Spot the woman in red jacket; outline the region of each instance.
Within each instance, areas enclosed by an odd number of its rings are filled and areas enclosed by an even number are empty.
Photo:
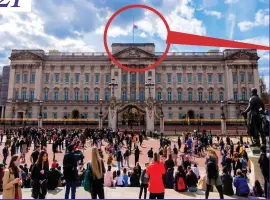
[[[164,176],[166,171],[165,169],[164,162],[162,161],[160,161],[160,157],[158,153],[154,153],[154,159],[150,166],[148,167],[146,172],[149,176],[149,185],[148,190],[150,194],[149,197],[149,199],[164,199],[164,195],[165,189],[163,180],[163,176]]]

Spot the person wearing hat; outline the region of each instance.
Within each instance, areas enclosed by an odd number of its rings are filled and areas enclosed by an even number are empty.
[[[64,177],[66,181],[66,188],[65,195],[65,199],[69,199],[70,188],[71,190],[71,199],[75,199],[76,193],[76,185],[78,177],[78,173],[77,166],[78,161],[80,160],[82,161],[84,157],[82,153],[79,153],[79,151],[76,151],[76,145],[73,141],[68,147],[68,152],[64,155],[63,166]]]
[[[55,161],[54,161],[51,166],[51,169],[49,170],[48,177],[48,190],[55,190],[59,184],[60,178],[63,176],[61,172],[57,169],[58,163]]]

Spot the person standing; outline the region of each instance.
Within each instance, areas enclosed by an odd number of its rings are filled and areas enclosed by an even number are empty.
[[[12,156],[9,166],[4,172],[3,183],[3,192],[2,199],[22,199],[22,192],[21,187],[22,183],[21,176],[21,169],[19,168],[20,164],[20,157],[16,154]]]
[[[9,154],[8,145],[9,144],[5,144],[5,146],[2,151],[3,155],[3,165],[6,166],[6,161]]]
[[[34,199],[45,199],[47,192],[47,185],[49,168],[48,155],[45,151],[41,151],[38,158],[37,162],[34,164],[32,172],[32,179],[33,183],[32,196]]]
[[[151,148],[148,152],[149,164],[151,164],[153,157],[153,148]]]
[[[164,199],[165,189],[164,185],[163,178],[166,172],[165,167],[163,161],[160,161],[160,156],[158,153],[154,153],[154,160],[149,166],[146,171],[146,174],[148,174],[150,178],[149,179],[149,184],[148,191],[150,192],[149,199]]]
[[[149,165],[149,163],[145,163],[145,168],[142,173],[141,176],[141,183],[140,188],[139,199],[141,199],[142,193],[144,189],[144,199],[146,199],[147,193],[148,184],[149,180],[149,176],[147,175],[146,171]]]
[[[178,138],[178,142],[177,140],[178,144],[178,148],[180,151],[181,147],[181,140],[179,135]]]
[[[220,197],[220,199],[224,199],[222,184],[221,179],[219,175],[218,160],[218,158],[215,151],[211,149],[209,149],[208,152],[208,154],[206,158],[206,187],[205,198],[208,199],[209,193],[211,188],[215,185],[219,193]]]
[[[260,157],[258,161],[258,162],[260,166],[261,172],[264,177],[264,187],[265,197],[268,198],[269,198],[268,190],[269,180],[269,158],[267,157],[266,150],[266,146],[262,146],[261,149]]]
[[[135,157],[135,166],[138,161],[139,163],[139,158],[140,152],[139,147],[137,146],[134,153]]]
[[[65,199],[69,199],[70,188],[71,190],[71,198],[74,199],[75,199],[76,193],[76,185],[78,178],[78,172],[77,167],[78,161],[80,161],[83,157],[83,155],[79,153],[75,153],[76,148],[76,144],[72,142],[68,147],[68,154],[67,152],[64,156],[63,163],[63,172],[66,183]]]
[[[92,199],[97,199],[98,196],[100,200],[101,199],[105,199],[104,188],[104,180],[105,168],[104,163],[100,157],[98,150],[95,146],[92,150],[92,154],[90,164],[91,162],[92,174],[93,175],[92,182],[92,188],[91,193]]]

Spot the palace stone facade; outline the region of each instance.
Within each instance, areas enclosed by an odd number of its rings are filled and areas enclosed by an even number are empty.
[[[220,109],[221,101],[224,101],[226,118],[236,118],[247,103],[251,88],[256,87],[259,93],[258,57],[256,49],[227,49],[222,52],[213,51],[193,53],[185,52],[170,52],[162,63],[154,69],[141,73],[128,72],[117,67],[108,57],[105,53],[65,53],[54,50],[47,53],[42,50],[32,50],[12,50],[10,58],[10,71],[8,95],[8,102],[6,106],[6,118],[38,118],[41,112],[43,119],[79,118],[98,119],[100,108],[100,99],[103,99],[102,104],[104,119],[108,113],[109,101],[112,94],[112,88],[108,85],[114,77],[117,84],[114,91],[118,105],[122,108],[128,103],[134,105],[139,109],[144,110],[145,102],[149,96],[149,89],[144,84],[149,81],[154,85],[150,91],[150,95],[155,98],[155,116],[159,116],[160,111],[159,103],[162,98],[163,105],[164,121],[174,120],[182,118],[185,114],[192,118],[200,117],[214,119],[220,119],[221,110]],[[128,44],[113,43],[112,48],[112,53],[119,62],[131,68],[144,68],[155,62],[162,54],[155,51],[155,45],[151,43],[142,43]],[[121,120],[121,112],[117,119]]]

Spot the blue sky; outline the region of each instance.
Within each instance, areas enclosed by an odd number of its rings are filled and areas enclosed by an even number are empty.
[[[143,4],[151,6],[164,15],[168,22],[171,30],[209,36],[264,45],[269,46],[269,0],[48,0],[44,1],[36,0],[32,0],[32,13],[0,13],[0,72],[3,65],[9,64],[8,56],[10,55],[11,49],[18,49],[25,48],[50,50],[55,49],[62,51],[69,51],[88,52],[93,51],[104,52],[103,39],[103,33],[105,24],[111,15],[117,10],[124,6],[131,4]],[[126,11],[119,15],[112,23],[109,30],[108,44],[115,42],[132,42],[132,32],[133,16],[138,29],[135,30],[135,42],[154,42],[156,45],[156,51],[164,51],[166,46],[165,39],[168,35],[164,25],[156,15],[143,9],[133,9]],[[269,51],[258,51],[260,58],[259,65],[260,75],[263,75],[269,86]],[[191,52],[200,51],[206,51],[219,48],[176,45],[172,45],[171,51],[187,51]]]

